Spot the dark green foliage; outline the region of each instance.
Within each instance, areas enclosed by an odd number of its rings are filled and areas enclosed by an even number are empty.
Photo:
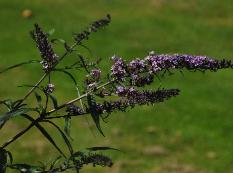
[[[87,95],[88,111],[86,112],[90,112],[90,113],[95,124],[100,133],[104,136],[104,134],[101,128],[100,123],[100,115],[102,115],[98,113],[96,109],[97,107],[96,101],[95,101],[93,96],[89,95]]]
[[[6,169],[7,161],[7,154],[6,150],[0,147],[0,171],[1,173],[5,173]]]

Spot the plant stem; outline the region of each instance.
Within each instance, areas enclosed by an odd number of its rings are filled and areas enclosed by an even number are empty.
[[[78,97],[63,104],[54,109],[51,110],[46,113],[46,115],[48,115],[57,111],[71,104],[76,102],[85,97],[88,97],[86,96],[92,92],[93,91],[90,91]],[[115,81],[115,79],[114,79],[112,80],[111,80],[97,87],[96,90],[97,90],[105,86],[106,86]]]
[[[45,119],[47,119],[60,118],[65,116],[58,116],[56,117],[42,117],[44,118],[38,117],[40,118],[35,119],[35,121],[33,122],[26,128],[20,132],[7,142],[2,145],[2,148],[4,148],[8,146],[10,144],[16,140],[24,134],[30,129],[37,123],[44,120]],[[59,106],[58,108],[50,110],[44,115],[48,115],[57,111],[63,108],[68,105],[78,101],[83,98],[85,97],[93,91],[90,91],[70,101]],[[97,90],[115,81],[115,79],[111,80],[103,84],[96,88],[96,90]],[[81,114],[81,115],[85,115],[88,113],[83,113],[85,114]]]
[[[45,117],[44,120],[55,119],[68,117],[72,117],[81,116],[89,114],[89,112],[85,112],[85,113],[74,115],[62,115],[49,117]]]
[[[2,148],[5,148],[6,147],[10,144],[16,140],[24,134],[34,126],[39,120],[39,118],[37,119],[33,122],[26,128],[20,132],[8,141],[2,145]]]

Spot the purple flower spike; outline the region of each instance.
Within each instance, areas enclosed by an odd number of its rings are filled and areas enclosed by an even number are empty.
[[[154,73],[155,73],[162,70],[177,68],[175,69],[181,69],[185,68],[189,70],[207,70],[216,71],[219,69],[227,68],[231,68],[232,66],[231,61],[220,60],[216,60],[205,56],[201,56],[183,55],[176,54],[174,55],[155,55],[146,57],[145,60],[148,61],[149,65],[151,66],[150,70]]]
[[[32,36],[35,41],[38,48],[40,52],[42,59],[41,63],[43,67],[44,71],[46,71],[46,72],[52,69],[55,64],[56,64],[58,60],[58,56],[55,54],[51,44],[49,43],[47,34],[43,32],[39,25],[35,24],[35,29],[36,30],[32,31]]]
[[[233,66],[230,60],[226,61],[227,60],[219,60],[213,59],[209,57],[204,56],[182,55],[178,54],[170,55],[165,54],[159,55],[153,54],[155,53],[151,53],[142,60],[138,59],[133,60],[127,64],[120,58],[115,56],[112,58],[115,62],[111,68],[111,75],[120,81],[124,81],[125,77],[129,77],[131,85],[142,86],[149,84],[153,81],[153,75],[157,75],[159,72],[173,69],[177,69],[181,70],[183,69],[192,70],[207,71],[205,70],[215,71],[226,68],[232,68]]]

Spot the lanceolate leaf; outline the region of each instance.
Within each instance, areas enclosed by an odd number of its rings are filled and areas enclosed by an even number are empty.
[[[11,165],[13,162],[13,157],[10,151],[6,151],[9,158]]]
[[[5,105],[8,109],[9,110],[11,110],[13,106],[13,101],[10,99],[6,99],[8,100],[4,100],[0,101],[0,105],[1,104]]]
[[[93,151],[97,151],[110,150],[114,150],[119,151],[121,150],[110,147],[89,147],[91,148],[87,148],[87,150]]]
[[[23,116],[32,122],[34,122],[36,127],[37,127],[39,131],[43,134],[46,139],[48,139],[48,140],[59,152],[60,153],[66,158],[65,154],[62,152],[62,151],[57,145],[53,139],[50,135],[45,129],[43,126],[42,126],[37,122],[33,118],[26,114],[23,114]]]
[[[58,103],[56,97],[50,94],[48,94],[48,95],[52,101],[54,108],[55,110],[58,106]]]
[[[52,122],[52,121],[47,120],[43,122],[47,122],[54,126],[60,133],[64,140],[70,152],[71,155],[73,153],[73,149],[71,144],[65,133],[61,130],[59,126]]]
[[[90,73],[88,67],[88,66],[85,61],[83,56],[79,54],[77,54],[80,59],[81,62],[83,66],[87,73]]]
[[[35,93],[36,98],[39,108],[42,109],[43,108],[42,103],[42,98],[36,91]]]
[[[2,128],[6,121],[7,121],[11,118],[16,117],[14,116],[20,115],[26,113],[30,111],[38,111],[34,108],[18,108],[20,109],[13,110],[3,114],[3,115],[0,116],[0,129]]]
[[[71,117],[67,116],[65,118],[65,122],[64,131],[66,134],[66,135],[70,137],[70,133],[71,123]]]
[[[50,165],[50,170],[52,170],[55,166],[60,160],[60,159],[63,157],[59,156],[53,160]]]
[[[7,161],[7,151],[4,149],[0,147],[0,173],[5,173],[6,169]]]
[[[63,69],[54,69],[54,71],[57,71],[62,72],[70,77],[73,82],[75,85],[76,87],[77,85],[77,84],[76,80],[73,75],[69,72]]]
[[[96,126],[100,133],[104,136],[104,134],[101,128],[100,123],[100,115],[97,113],[96,108],[96,103],[92,96],[90,95],[88,95],[87,98],[87,100],[89,108],[88,108],[91,114],[93,120]]]
[[[0,70],[0,74],[12,69],[19,67],[23,65],[34,63],[40,63],[40,61],[36,60],[31,60],[29,61],[23,62],[9,67],[2,70]]]

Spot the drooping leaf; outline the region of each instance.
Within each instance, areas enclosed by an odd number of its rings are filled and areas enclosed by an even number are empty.
[[[43,126],[42,126],[31,117],[26,114],[23,114],[23,116],[32,122],[36,124],[35,125],[38,129],[49,142],[57,149],[60,154],[61,154],[66,158],[65,154],[62,152],[62,151],[57,145],[51,136],[45,129]]]
[[[94,151],[99,151],[110,150],[114,150],[119,151],[121,150],[110,147],[89,147],[91,148],[87,148],[87,150]]]
[[[6,172],[7,158],[7,151],[4,149],[0,147],[0,173],[5,173]]]
[[[70,77],[70,78],[73,82],[75,86],[77,86],[77,82],[75,78],[71,73],[66,70],[62,69],[54,69],[54,71],[56,71],[61,72],[65,74],[69,77]]]
[[[50,98],[53,104],[55,110],[58,106],[58,103],[56,97],[50,94],[47,95],[50,97]]]
[[[26,113],[30,111],[38,111],[34,108],[18,108],[20,109],[13,110],[5,113],[1,115],[0,116],[0,130],[6,122],[7,121],[11,118],[12,118],[19,115]]]
[[[66,144],[70,152],[71,155],[73,153],[73,149],[71,144],[65,133],[60,129],[60,127],[53,122],[51,121],[47,120],[43,122],[47,122],[54,126],[60,133]]]
[[[0,104],[4,104],[10,112],[11,109],[12,111],[13,105],[13,101],[11,99],[8,99],[0,101]]]
[[[88,74],[89,73],[91,72],[89,71],[87,63],[85,61],[84,57],[82,55],[78,54],[77,54],[80,59],[80,60],[82,64],[82,65]]]
[[[93,120],[97,128],[102,135],[105,136],[101,128],[100,123],[100,115],[97,113],[96,108],[96,103],[94,99],[93,100],[93,96],[89,95],[87,95],[88,108],[92,117]]]
[[[13,157],[10,151],[6,151],[10,162],[12,165],[13,161]]]
[[[50,165],[50,170],[52,170],[62,157],[60,156],[59,156],[53,160]]]
[[[19,67],[23,65],[34,63],[40,63],[40,61],[36,60],[32,60],[24,62],[11,66],[6,68],[2,70],[0,70],[0,74],[12,69]]]
[[[42,109],[43,108],[42,103],[42,97],[36,92],[35,91],[35,95],[39,108]]]
[[[70,136],[71,122],[71,117],[67,116],[65,118],[65,122],[64,131],[69,138]]]

